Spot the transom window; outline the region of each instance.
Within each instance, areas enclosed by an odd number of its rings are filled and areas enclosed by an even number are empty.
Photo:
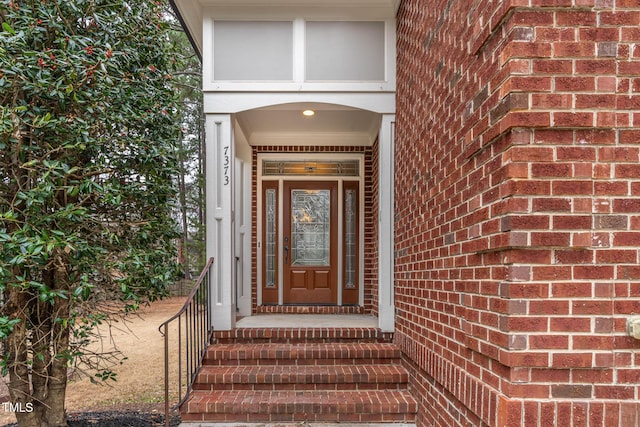
[[[330,161],[317,161],[295,160],[286,161],[276,160],[263,160],[262,174],[266,176],[274,176],[278,175],[293,176],[308,176],[312,175],[327,176],[346,176],[357,177],[360,173],[358,160]]]

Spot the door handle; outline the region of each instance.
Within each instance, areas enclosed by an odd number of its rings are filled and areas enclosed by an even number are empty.
[[[287,264],[288,264],[288,251],[289,249],[287,245],[285,245],[284,248],[285,254],[285,258],[284,263]]]

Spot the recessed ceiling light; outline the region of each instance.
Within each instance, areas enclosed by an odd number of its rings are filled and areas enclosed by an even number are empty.
[[[311,110],[307,109],[309,110],[305,110],[301,113],[305,116],[310,117],[314,115],[315,115],[315,111]]]

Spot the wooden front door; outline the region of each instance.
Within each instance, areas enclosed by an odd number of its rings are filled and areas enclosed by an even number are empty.
[[[337,194],[337,182],[287,181],[284,184],[283,264],[284,288],[283,300],[285,304],[337,304]]]

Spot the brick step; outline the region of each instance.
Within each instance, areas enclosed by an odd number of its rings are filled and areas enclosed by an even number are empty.
[[[354,327],[344,328],[325,327],[323,328],[290,328],[274,327],[272,328],[238,328],[228,331],[214,331],[213,338],[215,343],[221,344],[236,343],[258,343],[277,342],[288,343],[297,342],[317,343],[340,342],[391,342],[393,334],[381,332],[379,328],[358,328]]]
[[[395,345],[388,343],[339,343],[296,343],[292,344],[282,343],[234,344],[216,344],[208,348],[203,364],[208,365],[327,365],[384,364],[397,363],[400,357],[400,351]]]
[[[199,371],[193,389],[202,390],[347,390],[402,389],[407,387],[408,375],[406,370],[396,365],[310,365],[304,366],[205,366]]]
[[[417,408],[416,402],[407,390],[331,391],[237,391],[193,391],[188,399],[182,406],[182,422],[202,421],[217,422],[297,422],[301,421],[320,422],[414,422]]]

